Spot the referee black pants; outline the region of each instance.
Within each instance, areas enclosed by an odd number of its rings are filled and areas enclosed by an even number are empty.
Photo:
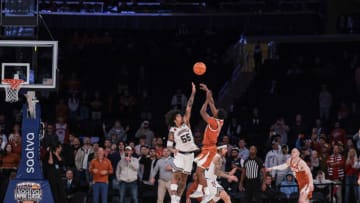
[[[245,182],[245,187],[246,203],[252,203],[254,199],[256,203],[262,203],[261,183],[260,179],[247,179]]]

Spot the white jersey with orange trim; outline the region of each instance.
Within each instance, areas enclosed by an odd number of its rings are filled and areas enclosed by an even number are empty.
[[[174,134],[174,137],[175,149],[182,152],[190,152],[198,150],[198,148],[194,141],[194,138],[191,130],[185,123],[178,127],[172,127],[170,128],[170,132]]]

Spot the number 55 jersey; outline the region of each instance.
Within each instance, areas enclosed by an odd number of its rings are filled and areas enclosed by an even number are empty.
[[[193,152],[197,150],[198,150],[198,148],[194,141],[194,137],[193,137],[191,129],[185,123],[178,127],[172,127],[170,128],[170,132],[174,134],[175,149],[176,149],[181,152]]]

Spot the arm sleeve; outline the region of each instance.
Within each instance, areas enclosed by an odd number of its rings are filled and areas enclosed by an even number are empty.
[[[272,167],[270,168],[273,170],[284,170],[288,168],[289,167],[287,163],[285,163],[280,165]]]

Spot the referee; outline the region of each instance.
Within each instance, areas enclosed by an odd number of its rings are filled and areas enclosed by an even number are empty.
[[[265,172],[262,160],[258,157],[257,156],[257,150],[255,146],[251,146],[249,150],[250,154],[247,160],[245,160],[244,164],[244,168],[242,169],[240,185],[239,186],[239,190],[241,191],[245,191],[246,197],[246,203],[251,203],[254,198],[256,202],[256,203],[260,203],[262,202],[261,195],[261,184],[262,186],[261,178],[261,173],[263,173],[263,177],[265,177]]]

